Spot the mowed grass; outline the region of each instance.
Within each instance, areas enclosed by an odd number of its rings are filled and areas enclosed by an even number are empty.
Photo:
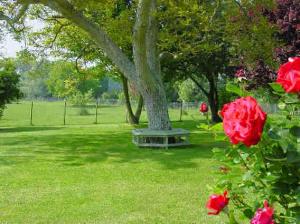
[[[61,113],[59,101],[55,103],[43,103],[48,112],[36,110],[35,115],[34,126],[28,126],[28,120],[23,120],[24,114],[28,115],[28,103],[9,105],[4,117],[0,122],[0,223],[191,223],[208,224],[225,223],[225,216],[207,216],[205,204],[210,193],[207,186],[213,185],[219,169],[212,157],[211,149],[216,146],[222,147],[224,143],[215,141],[212,135],[195,127],[204,120],[198,120],[197,111],[183,117],[184,122],[175,122],[179,117],[178,111],[170,111],[174,127],[181,127],[191,130],[191,141],[193,145],[185,148],[164,150],[160,149],[139,149],[131,143],[131,133],[132,127],[124,123],[125,112],[123,107],[103,107],[99,117],[100,124],[88,124],[87,120],[93,122],[90,116],[84,116],[79,119],[77,115],[69,115],[68,120],[73,125],[61,126]]]

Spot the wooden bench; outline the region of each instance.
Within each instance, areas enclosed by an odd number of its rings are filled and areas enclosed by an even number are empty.
[[[189,131],[183,129],[175,128],[177,129],[167,130],[160,130],[140,129],[136,129],[132,131],[133,137],[133,143],[138,146],[141,147],[156,147],[163,148],[176,147],[190,145],[189,139],[190,133]]]

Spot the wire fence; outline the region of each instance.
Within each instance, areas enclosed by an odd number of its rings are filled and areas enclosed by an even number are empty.
[[[124,103],[117,100],[101,100],[90,103],[86,105],[74,105],[67,101],[60,101],[53,99],[48,100],[25,101],[9,104],[5,110],[4,115],[1,119],[0,124],[2,126],[26,126],[31,125],[42,126],[65,125],[76,125],[99,124],[118,124],[127,122],[128,117]],[[176,121],[186,119],[196,116],[198,111],[196,109],[198,105],[189,103],[190,104],[172,103],[170,105],[170,117],[172,121]],[[141,116],[141,122],[147,122],[146,110],[143,108]],[[133,109],[137,107],[137,102],[132,102]]]
[[[43,125],[47,126],[56,125],[76,125],[99,124],[117,124],[127,122],[127,115],[124,103],[114,99],[108,100],[98,100],[92,103],[85,105],[72,105],[71,102],[52,99],[50,100],[26,101],[21,101],[17,103],[9,104],[1,120],[1,126],[7,126],[16,125],[20,126],[35,125]],[[169,104],[169,112],[171,121],[194,120],[202,118],[198,111],[199,106],[201,102],[173,102]],[[276,104],[262,104],[263,110],[269,114],[280,114],[280,111]],[[147,117],[144,108],[141,115],[141,122],[147,122]],[[133,102],[132,104],[134,109],[136,107],[137,103]],[[300,116],[300,111],[298,111],[298,112]]]

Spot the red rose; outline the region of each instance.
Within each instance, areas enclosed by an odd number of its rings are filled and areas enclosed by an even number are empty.
[[[249,97],[243,97],[236,100],[230,103],[225,104],[220,114],[223,118],[223,126],[225,133],[230,139],[233,144],[237,144],[240,142],[244,143],[245,145],[249,147],[258,143],[260,140],[263,130],[267,115],[261,108],[253,97],[247,96]]]
[[[224,191],[223,195],[218,195],[214,194],[210,196],[208,201],[206,205],[207,209],[211,210],[211,211],[207,213],[210,215],[218,215],[223,209],[223,208],[227,206],[229,201],[229,198],[227,198],[227,191]]]
[[[254,216],[251,221],[251,224],[275,224],[274,220],[273,219],[273,215],[274,209],[268,206],[268,202],[266,200],[264,203],[264,208],[259,208],[256,212]]]
[[[278,73],[277,79],[277,83],[281,84],[284,89],[287,93],[296,93],[300,92],[300,57],[296,57],[292,58],[289,58],[289,62],[286,63],[280,66]]]
[[[235,77],[239,78],[244,77],[245,77],[245,71],[242,67],[241,69],[237,70],[235,74]]]
[[[204,103],[201,103],[199,110],[200,112],[204,113],[208,112],[208,108],[207,104],[203,102]]]

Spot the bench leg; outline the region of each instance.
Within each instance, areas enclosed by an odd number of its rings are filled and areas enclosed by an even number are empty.
[[[168,137],[166,137],[165,140],[165,148],[168,149]]]

